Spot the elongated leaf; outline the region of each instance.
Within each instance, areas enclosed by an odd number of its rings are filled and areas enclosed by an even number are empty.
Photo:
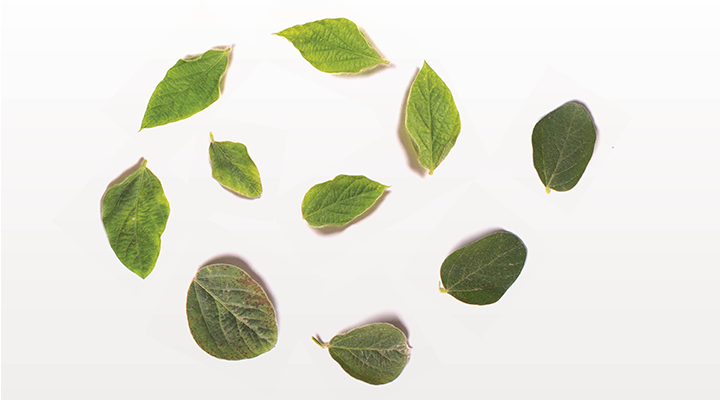
[[[596,129],[591,115],[583,105],[577,102],[568,102],[545,116],[535,125],[532,136],[533,158],[535,168],[548,194],[551,190],[564,191],[572,189],[578,182],[582,176],[592,156],[596,139]]]
[[[518,277],[525,263],[527,252],[525,245],[517,236],[509,232],[501,231],[487,236],[457,250],[448,256],[443,263],[440,272],[443,287],[440,292],[448,293],[462,302],[480,305],[490,304],[499,300]]]
[[[306,193],[302,203],[302,211],[303,217],[312,227],[321,227],[329,225],[342,226],[347,224],[371,207],[389,186],[384,185],[369,179],[364,176],[337,175],[333,180],[315,185]]]
[[[415,149],[418,154],[420,164],[429,170],[431,176],[453,147],[459,135],[461,127],[460,117],[451,93],[449,89],[442,80],[425,61],[423,66],[412,85],[408,100],[406,115],[406,127]]]
[[[230,360],[253,358],[272,349],[277,341],[277,326],[274,308],[263,289],[243,270],[235,266],[223,264],[205,266],[197,272],[190,286],[187,297],[186,311],[190,331],[197,344],[207,353],[218,358]]]
[[[121,262],[129,269],[144,279],[151,273],[159,256],[161,241],[161,235],[165,228],[170,211],[168,202],[164,194],[160,181],[146,166],[148,160],[144,160],[141,167],[120,183],[109,188],[102,199],[102,219],[111,247]]]
[[[316,68],[321,71],[329,73],[357,73],[380,64],[389,64],[389,61],[383,59],[362,34],[356,24],[344,18],[338,19],[325,19],[291,27],[275,34],[287,39],[301,52],[302,56]]]
[[[232,50],[232,46],[224,48],[212,49],[202,54],[181,59],[168,71],[165,77],[157,86],[149,101],[141,126],[141,130],[147,128],[163,125],[187,118],[205,109],[217,100],[221,93]]]
[[[398,377],[410,359],[410,348],[407,342],[407,338],[401,330],[388,323],[373,323],[352,330],[344,334],[335,335],[326,345],[313,337],[314,341],[323,348],[328,348],[331,356],[352,377],[370,384],[377,385],[389,383]]]
[[[212,175],[221,185],[238,194],[251,198],[258,198],[262,193],[262,186],[260,176],[257,168],[255,164],[248,154],[246,146],[240,143],[226,141],[222,142],[216,142],[211,132],[210,136],[211,142],[209,149],[209,153],[212,170]]]

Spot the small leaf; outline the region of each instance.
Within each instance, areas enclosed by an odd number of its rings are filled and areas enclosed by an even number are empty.
[[[592,156],[596,139],[596,131],[593,119],[589,112],[582,104],[573,101],[566,103],[545,116],[535,125],[532,136],[533,158],[535,168],[542,182],[546,188],[546,192],[550,194],[550,189],[558,191],[567,191],[571,189],[577,184],[584,172]]]
[[[371,207],[389,186],[384,185],[369,179],[364,176],[337,175],[333,180],[315,185],[306,193],[302,203],[302,211],[303,217],[312,227],[321,227],[329,225],[342,226],[347,224]]]
[[[223,186],[236,193],[249,198],[258,198],[262,193],[262,186],[259,173],[255,164],[248,154],[246,146],[240,143],[226,141],[222,142],[216,142],[211,132],[210,136],[211,142],[209,149],[209,153],[212,171],[212,176]]]
[[[289,40],[301,53],[304,58],[320,71],[330,73],[357,73],[380,64],[389,64],[389,61],[383,59],[362,34],[356,24],[344,18],[338,19],[325,19],[291,27],[275,34]]]
[[[429,170],[431,176],[435,170],[445,158],[453,147],[459,135],[461,127],[460,117],[451,93],[449,89],[442,80],[425,61],[412,85],[408,100],[406,115],[406,126],[414,147],[419,157],[420,164]]]
[[[144,279],[152,272],[160,252],[161,236],[166,226],[170,210],[168,202],[164,194],[160,181],[146,166],[147,160],[143,160],[141,167],[120,183],[109,188],[102,199],[102,219],[111,247],[120,261],[129,269]]]
[[[498,301],[518,277],[525,263],[527,252],[525,245],[517,236],[509,232],[501,231],[487,236],[457,250],[448,256],[443,263],[440,270],[442,285],[440,291],[451,295],[461,301],[469,304],[486,305]]]
[[[235,266],[223,264],[205,266],[197,272],[188,290],[186,309],[189,328],[196,343],[206,352],[215,357],[228,360],[235,360],[253,358],[272,349],[277,341],[277,326],[274,308],[262,288],[243,270]]]
[[[168,71],[164,79],[159,83],[150,99],[142,122],[141,129],[163,125],[187,118],[205,109],[218,99],[222,90],[233,46],[212,49],[200,55],[190,56],[180,60],[172,67]]]
[[[323,348],[328,348],[331,356],[348,374],[357,379],[373,385],[379,385],[389,383],[398,377],[410,359],[410,348],[407,342],[407,338],[401,330],[388,323],[373,323],[352,330],[344,334],[336,335],[325,345],[313,336],[313,340]]]

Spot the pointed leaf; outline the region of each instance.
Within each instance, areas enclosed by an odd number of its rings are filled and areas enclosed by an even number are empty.
[[[328,348],[331,356],[348,374],[357,379],[373,385],[379,385],[389,383],[398,377],[410,359],[410,348],[407,342],[407,338],[401,330],[388,323],[373,323],[352,330],[346,333],[334,336],[327,345],[314,338],[312,339],[324,348]]]
[[[161,236],[166,226],[170,209],[159,180],[146,166],[147,160],[144,160],[141,167],[120,183],[109,188],[102,199],[102,220],[111,246],[116,255],[125,266],[142,278],[147,277],[153,270],[160,252]]]
[[[173,67],[169,69],[164,79],[159,83],[150,99],[142,122],[141,129],[163,125],[187,118],[205,109],[217,100],[220,96],[232,52],[232,46],[212,49],[200,55],[190,56],[179,60]]]
[[[380,64],[389,64],[389,61],[383,59],[362,34],[356,24],[344,18],[338,19],[325,19],[291,27],[275,34],[287,39],[301,52],[302,56],[316,68],[321,71],[329,73],[357,73]]]
[[[315,185],[307,192],[303,200],[302,207],[303,218],[313,227],[321,227],[329,225],[342,226],[347,224],[371,207],[389,186],[384,185],[369,179],[364,176],[337,175],[333,180]]]
[[[440,292],[448,293],[459,300],[468,304],[486,305],[498,301],[518,277],[525,263],[527,252],[525,245],[517,236],[509,232],[502,231],[490,235],[457,250],[448,256],[443,263],[440,272],[443,287]]]
[[[211,132],[210,136],[211,142],[209,149],[209,153],[212,171],[212,176],[223,186],[236,193],[249,198],[258,198],[262,193],[262,186],[260,176],[257,168],[255,164],[248,154],[246,146],[240,143],[227,141],[221,142],[216,142]]]
[[[190,331],[197,344],[206,352],[215,357],[228,360],[235,360],[253,358],[272,349],[277,341],[277,326],[274,308],[263,289],[243,270],[235,266],[223,264],[205,266],[197,272],[190,286],[187,297],[186,311]]]
[[[596,139],[596,128],[592,117],[588,111],[582,104],[573,101],[565,104],[543,117],[534,127],[532,137],[534,167],[546,188],[546,192],[550,194],[550,189],[558,191],[567,191],[571,189],[577,184],[584,172],[592,156]]]
[[[453,147],[461,130],[460,117],[451,93],[449,89],[442,80],[425,61],[412,85],[408,100],[406,115],[406,127],[422,166],[428,169],[431,176]]]

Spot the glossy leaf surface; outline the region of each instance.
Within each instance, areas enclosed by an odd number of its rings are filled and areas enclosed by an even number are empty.
[[[244,144],[228,141],[216,142],[211,132],[210,136],[211,142],[209,149],[209,154],[212,171],[212,176],[223,186],[236,193],[249,198],[256,198],[261,196],[262,192],[262,186],[260,176],[257,167],[249,155],[246,147]]]
[[[321,227],[329,225],[342,226],[347,224],[370,208],[389,186],[384,185],[362,176],[339,175],[332,180],[315,185],[307,192],[303,200],[302,207],[303,218],[313,227]]]

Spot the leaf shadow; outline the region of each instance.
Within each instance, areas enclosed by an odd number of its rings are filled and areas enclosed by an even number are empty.
[[[390,311],[384,311],[373,315],[365,319],[358,323],[345,327],[340,333],[346,333],[352,330],[369,324],[376,323],[387,323],[394,326],[403,332],[409,342],[410,337],[408,328],[405,324],[400,318],[397,313]]]
[[[380,197],[376,201],[373,205],[366,210],[360,215],[345,225],[341,226],[328,226],[317,228],[312,228],[315,232],[321,236],[331,236],[342,232],[349,227],[365,219],[369,216],[378,208],[380,204],[384,202],[386,198],[392,191],[386,189]]]
[[[596,139],[594,145],[593,151],[594,153],[598,151],[600,142],[599,128],[595,122],[595,118],[593,117],[592,113],[586,104],[579,100],[575,99],[569,101],[564,104],[571,103],[575,103],[581,106],[587,111],[591,118],[596,134]]]
[[[100,204],[101,214],[102,216],[102,205],[105,197],[109,189],[121,183],[125,180],[131,175],[140,169],[145,161],[145,157],[141,157],[135,164],[124,171],[116,178],[107,185],[106,189],[101,197]]]
[[[253,268],[242,258],[235,254],[231,253],[224,253],[209,259],[202,263],[198,270],[210,265],[219,264],[225,264],[234,266],[239,268],[248,274],[263,290],[272,304],[276,311],[275,314],[278,326],[280,326],[280,317],[279,315],[276,298],[273,293],[269,290],[265,281],[261,276],[257,274]]]
[[[407,111],[407,106],[409,97],[415,78],[421,69],[416,67],[415,72],[405,93],[403,99],[398,121],[397,130],[398,139],[405,150],[406,155],[408,159],[408,165],[412,171],[418,174],[422,178],[427,177],[426,170],[419,162],[416,151],[405,125],[405,118]]]
[[[451,252],[452,253],[481,239],[491,235],[495,233],[504,232],[508,232],[501,228],[495,227],[491,227],[493,228],[488,228],[475,233],[463,239],[455,246]]]

